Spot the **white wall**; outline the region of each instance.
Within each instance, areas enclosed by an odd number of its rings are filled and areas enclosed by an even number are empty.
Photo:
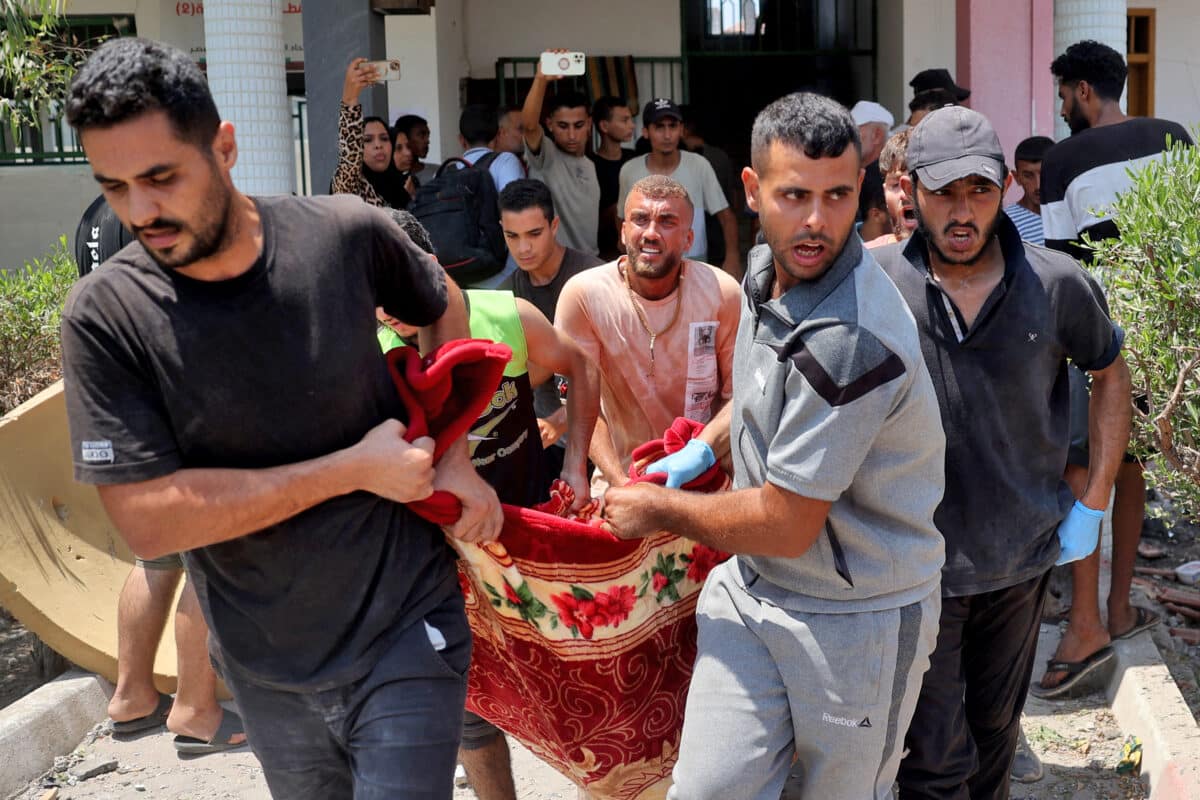
[[[46,255],[60,236],[66,233],[69,247],[73,247],[74,232],[85,209],[100,192],[88,165],[67,165],[8,167],[0,168],[0,268],[7,269],[22,266],[26,261]]]
[[[495,77],[495,61],[502,57],[534,57],[546,49],[559,47],[599,55],[679,56],[681,52],[681,22],[679,0],[495,0],[460,0],[463,9],[466,49],[469,60],[470,77],[484,79]]]
[[[440,119],[439,89],[437,79],[437,49],[435,19],[432,15],[389,15],[384,18],[386,57],[399,59],[401,63],[401,80],[388,83],[388,120],[393,123],[400,115],[413,113],[435,122]],[[432,140],[429,161],[441,161],[440,140]],[[435,14],[440,6],[434,9]]]
[[[1191,131],[1200,123],[1200,51],[1196,46],[1196,38],[1200,30],[1200,4],[1194,0],[1130,0],[1129,7],[1156,8],[1156,51],[1154,116],[1180,123]]]
[[[929,68],[945,67],[955,74],[956,56],[956,0],[884,0],[878,4],[878,72],[879,102],[892,112],[899,124],[908,117],[907,105],[913,96],[908,81],[919,71]]]

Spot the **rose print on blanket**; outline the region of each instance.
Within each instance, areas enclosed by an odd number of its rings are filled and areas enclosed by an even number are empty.
[[[521,618],[540,629],[540,625],[538,621],[548,613],[546,605],[535,597],[527,582],[523,580],[515,589],[507,578],[503,578],[503,595],[491,583],[483,582],[484,586],[490,596],[491,604],[497,608],[506,607],[517,611]]]
[[[681,597],[677,584],[687,576],[687,571],[679,566],[675,553],[667,554],[660,552],[654,564],[649,571],[642,573],[638,597],[645,596],[649,590],[653,590],[655,594],[655,600],[662,605],[665,601],[669,602],[678,602]],[[688,558],[681,555],[681,560]]]
[[[582,587],[573,584],[570,591],[550,596],[558,611],[558,618],[551,618],[551,627],[557,627],[559,622],[569,629],[574,637],[592,638],[595,628],[607,626],[615,628],[628,619],[637,598],[633,585],[618,586],[594,594]]]

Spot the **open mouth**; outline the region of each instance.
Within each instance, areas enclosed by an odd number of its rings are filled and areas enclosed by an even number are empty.
[[[902,206],[902,221],[907,228],[911,230],[916,228],[917,224],[917,219],[915,211],[912,206]]]
[[[950,230],[947,235],[947,242],[952,249],[959,251],[964,251],[968,250],[973,246],[975,239],[975,231],[968,228],[956,228]]]
[[[174,244],[179,234],[179,230],[175,228],[163,228],[161,229],[143,229],[139,231],[139,236],[144,245],[157,250],[167,248]]]
[[[825,246],[819,242],[809,241],[797,245],[793,247],[793,252],[799,262],[803,265],[813,265],[819,262],[825,250]]]

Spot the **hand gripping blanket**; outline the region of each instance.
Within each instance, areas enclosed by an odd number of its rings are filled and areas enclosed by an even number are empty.
[[[504,529],[498,542],[479,546],[452,541],[460,556],[460,577],[475,643],[466,706],[514,737],[597,799],[648,800],[665,796],[678,750],[686,695],[696,651],[695,604],[707,573],[728,555],[668,533],[622,542],[601,529],[597,519],[566,518],[572,499],[568,485],[556,481],[551,500],[534,510],[504,506]],[[506,346],[475,339],[448,343],[424,360],[410,347],[388,352],[389,366],[411,417],[407,437],[434,436],[437,456],[466,429],[490,399],[508,356]],[[643,474],[647,464],[682,447],[704,427],[691,420],[677,419],[661,440],[647,443],[633,452],[630,480],[664,482],[666,476]],[[437,494],[409,507],[438,524],[451,524],[459,514],[455,498]],[[709,492],[727,489],[728,478],[716,465],[684,488]]]

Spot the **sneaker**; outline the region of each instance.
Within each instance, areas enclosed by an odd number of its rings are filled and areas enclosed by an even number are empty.
[[[1010,770],[1010,778],[1013,782],[1022,783],[1033,783],[1041,780],[1044,775],[1043,766],[1038,756],[1031,750],[1022,729]]]

